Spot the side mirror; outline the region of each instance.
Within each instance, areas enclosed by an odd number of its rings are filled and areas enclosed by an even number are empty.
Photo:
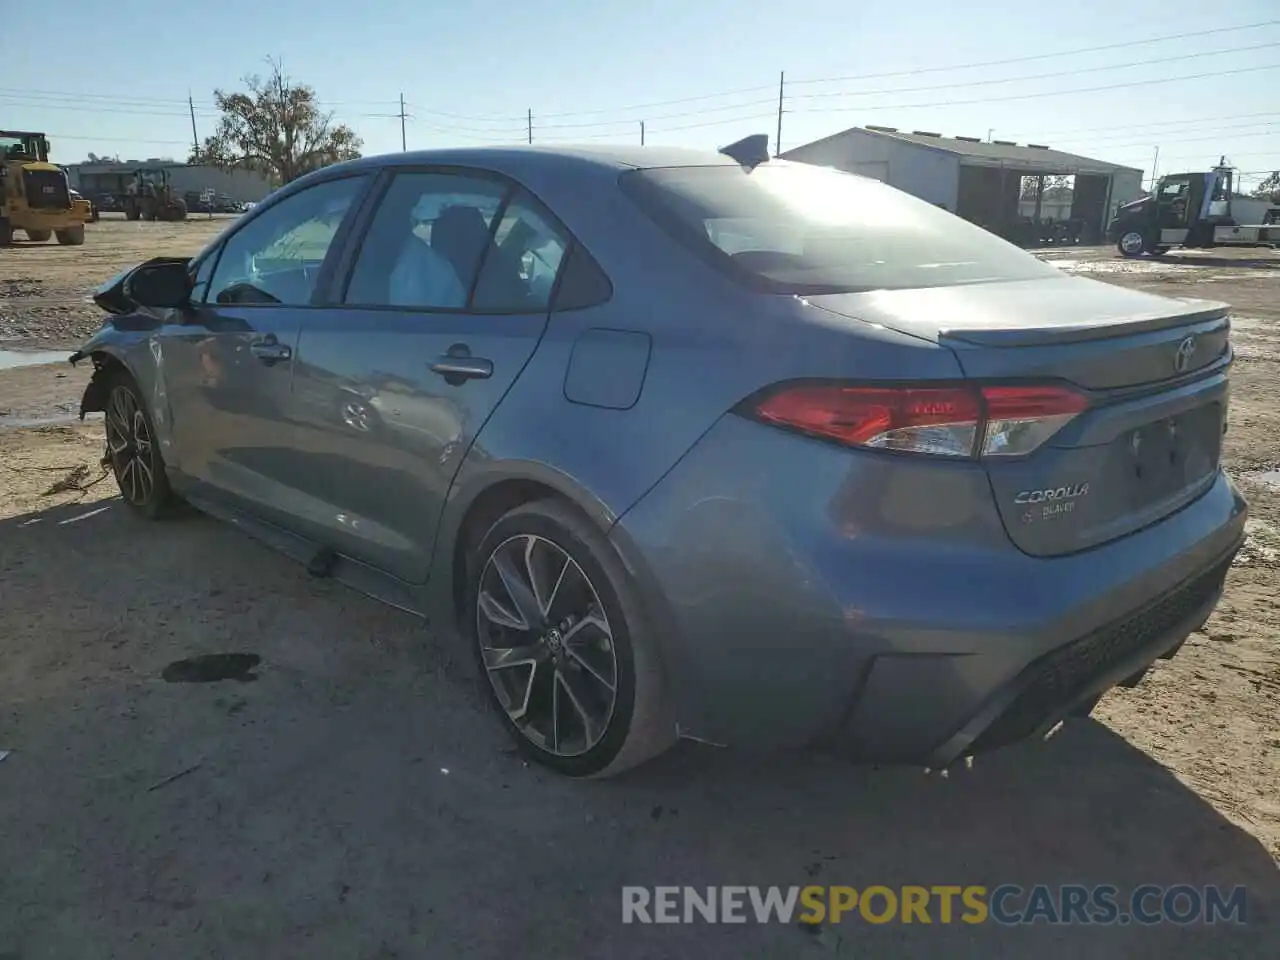
[[[119,275],[95,291],[93,298],[96,304],[109,313],[120,315],[128,313],[139,307],[157,309],[179,308],[188,303],[191,290],[188,270],[190,258],[155,258]]]
[[[139,306],[160,309],[183,307],[189,300],[190,286],[187,266],[188,260],[174,260],[151,261],[138,267],[124,281],[124,294]]]

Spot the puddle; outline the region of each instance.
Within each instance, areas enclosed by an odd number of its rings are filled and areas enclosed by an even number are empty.
[[[1261,470],[1247,471],[1240,474],[1241,478],[1262,484],[1280,490],[1280,469],[1272,469],[1268,470]]]
[[[241,682],[252,682],[258,678],[251,671],[261,663],[260,655],[247,653],[223,653],[198,656],[173,662],[162,670],[162,679],[171,683],[206,683],[230,680]]]
[[[32,351],[0,350],[0,370],[12,369],[28,366],[57,363],[65,363],[73,351]]]
[[[16,418],[0,415],[0,431],[7,429],[25,429],[45,427],[74,425],[81,422],[78,414],[65,414],[54,416],[27,418]],[[102,419],[103,415],[99,413],[86,413],[85,422],[87,423]]]

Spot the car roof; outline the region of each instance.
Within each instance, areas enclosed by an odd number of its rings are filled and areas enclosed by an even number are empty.
[[[667,147],[617,146],[583,146],[569,145],[525,145],[445,148],[368,156],[336,165],[344,169],[378,168],[407,165],[449,165],[470,166],[513,172],[521,170],[546,170],[576,166],[615,171],[655,167],[728,165],[736,162],[719,152]]]

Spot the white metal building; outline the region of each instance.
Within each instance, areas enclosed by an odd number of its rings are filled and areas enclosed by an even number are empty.
[[[855,127],[782,153],[783,158],[836,168],[873,177],[998,232],[1005,232],[1018,218],[1022,176],[1073,175],[1075,179],[1070,217],[1083,221],[1092,236],[1100,236],[1117,205],[1140,196],[1143,171],[1031,144],[1022,145],[1006,141],[985,142],[975,137],[946,137],[927,131],[906,132],[887,127]]]
[[[220,195],[226,195],[236,202],[257,202],[263,199],[272,189],[267,177],[260,173],[247,170],[225,170],[212,166],[194,165],[165,161],[150,160],[115,163],[82,163],[65,166],[72,186],[86,195],[123,192],[125,184],[130,180],[137,169],[163,167],[169,171],[170,181],[175,192],[180,195],[189,191],[200,192],[209,189]]]

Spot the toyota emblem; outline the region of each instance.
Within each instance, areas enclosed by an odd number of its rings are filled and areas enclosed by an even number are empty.
[[[1177,373],[1183,373],[1189,369],[1197,348],[1196,339],[1192,336],[1187,336],[1178,346],[1174,360],[1174,368]]]

